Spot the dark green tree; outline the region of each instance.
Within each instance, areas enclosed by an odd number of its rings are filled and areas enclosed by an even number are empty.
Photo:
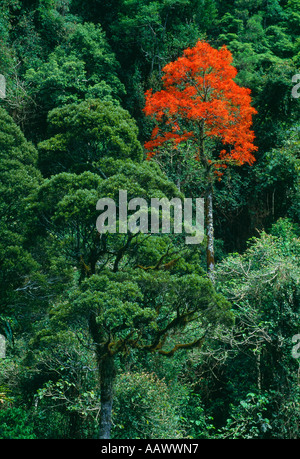
[[[95,171],[101,175],[101,171],[95,169],[95,163],[104,157],[131,158],[141,159],[143,154],[141,146],[138,140],[138,133],[136,125],[131,116],[117,102],[105,101],[98,99],[90,99],[79,104],[72,104],[50,111],[48,118],[50,138],[39,144],[39,165],[44,174],[48,175],[62,171],[79,172],[86,170]]]
[[[30,314],[31,295],[35,296],[33,291],[38,291],[38,263],[34,260],[28,235],[28,221],[26,211],[28,197],[40,184],[42,179],[37,167],[37,151],[26,139],[19,128],[5,110],[0,108],[1,127],[0,132],[0,190],[1,194],[0,203],[0,267],[1,315],[13,319],[23,319],[24,325]]]

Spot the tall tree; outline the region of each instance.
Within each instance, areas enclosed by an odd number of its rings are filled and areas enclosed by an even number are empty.
[[[50,328],[57,329],[61,326],[84,330],[89,330],[90,338],[86,343],[91,344],[95,350],[100,379],[101,409],[99,420],[99,438],[104,439],[110,438],[114,392],[114,383],[117,369],[116,360],[123,355],[128,355],[133,351],[142,355],[148,353],[171,357],[179,351],[201,347],[206,333],[210,333],[218,323],[229,327],[232,323],[232,316],[229,303],[220,295],[216,293],[210,281],[195,273],[188,274],[168,272],[163,266],[159,269],[124,269],[115,273],[107,268],[100,273],[85,279],[79,288],[73,291],[64,304],[59,304],[53,311]]]
[[[253,164],[255,159],[252,153],[258,148],[254,146],[254,134],[251,129],[252,117],[257,111],[251,106],[250,90],[237,85],[234,80],[238,71],[232,66],[232,55],[224,45],[220,50],[212,48],[207,42],[199,41],[195,47],[186,49],[181,57],[165,66],[162,79],[163,89],[153,94],[151,89],[146,92],[146,104],[144,110],[147,115],[152,116],[155,124],[150,141],[146,142],[145,147],[148,151],[149,160],[162,147],[170,143],[175,150],[182,142],[192,144],[195,156],[201,163],[205,171],[206,181],[206,219],[207,241],[207,264],[210,277],[213,279],[214,263],[213,190],[214,180],[222,175],[221,170],[229,164]]]

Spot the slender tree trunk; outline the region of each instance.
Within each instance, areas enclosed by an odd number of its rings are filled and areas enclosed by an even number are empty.
[[[210,172],[211,167],[209,163],[208,159],[205,154],[205,146],[204,141],[205,137],[204,122],[203,120],[200,124],[200,130],[199,153],[199,158],[202,162],[203,165],[206,170],[206,175],[208,182],[208,187],[206,191],[205,200],[205,216],[207,239],[207,247],[206,251],[207,259],[207,267],[208,275],[211,281],[214,282],[214,270],[215,266],[214,249],[214,234],[213,211],[213,192],[212,179],[210,178],[211,170]]]
[[[214,234],[213,211],[213,192],[211,184],[208,189],[206,194],[205,211],[206,222],[207,238],[207,247],[206,251],[207,257],[207,263],[208,275],[212,282],[214,282],[214,270],[215,266],[214,249]]]
[[[261,356],[260,351],[258,348],[257,361],[257,380],[258,392],[261,393],[262,386],[262,382],[261,365]]]
[[[115,368],[114,359],[112,355],[106,354],[106,356],[101,358],[99,362],[101,399],[101,406],[99,426],[99,439],[110,439],[112,419],[113,393],[113,387],[116,371],[115,373]]]

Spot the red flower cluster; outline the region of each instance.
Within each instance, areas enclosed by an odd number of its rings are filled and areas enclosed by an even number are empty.
[[[207,42],[199,41],[195,47],[186,49],[181,57],[165,66],[163,70],[163,78],[164,89],[154,94],[151,89],[146,92],[146,104],[144,110],[145,114],[152,117],[156,123],[150,140],[145,145],[149,158],[154,155],[156,150],[166,142],[172,141],[175,146],[190,139],[195,145],[196,157],[207,164],[210,157],[204,147],[208,139],[221,143],[225,146],[219,152],[219,157],[214,159],[220,161],[220,166],[230,162],[234,162],[240,165],[245,163],[252,164],[255,160],[252,153],[258,149],[254,144],[254,133],[251,129],[252,117],[257,111],[251,106],[250,90],[239,86],[233,81],[238,72],[232,64],[232,56],[229,50],[224,46],[219,50],[212,48]]]

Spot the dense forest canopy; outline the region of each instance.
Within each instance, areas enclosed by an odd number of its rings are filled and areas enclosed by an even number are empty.
[[[108,438],[117,439],[239,439],[299,438],[300,404],[299,382],[300,246],[300,100],[300,0],[89,0],[0,0],[0,86],[5,80],[5,92],[0,93],[0,439]],[[201,244],[187,245],[183,233],[99,232],[96,227],[98,199],[107,198],[118,202],[119,190],[126,190],[128,199],[205,198],[205,236]]]

